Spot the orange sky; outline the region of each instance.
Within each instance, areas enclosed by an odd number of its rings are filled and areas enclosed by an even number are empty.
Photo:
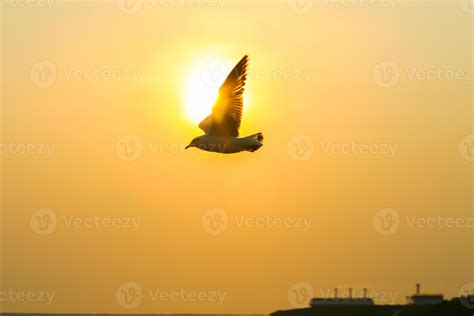
[[[376,2],[315,0],[306,2],[213,0],[201,1],[49,1],[24,2],[12,0],[2,2],[2,143],[2,229],[0,302],[3,311],[146,313],[262,313],[305,305],[310,296],[331,295],[332,289],[353,287],[358,295],[365,286],[378,303],[400,303],[413,292],[416,281],[428,292],[442,292],[448,297],[455,296],[474,279],[472,190],[472,123],[473,55],[472,11],[464,1],[386,1]],[[195,123],[213,105],[202,101],[218,89],[213,78],[230,69],[245,53],[250,55],[245,111],[240,134],[265,133],[264,147],[252,154],[222,155],[184,148],[192,138],[201,134]]]

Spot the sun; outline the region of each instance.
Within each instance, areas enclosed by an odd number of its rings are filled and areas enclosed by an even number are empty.
[[[232,61],[219,58],[204,58],[194,66],[185,79],[183,96],[184,98],[184,102],[185,112],[188,119],[195,124],[197,124],[212,112],[212,108],[217,98],[219,89],[234,65]],[[244,110],[247,106],[246,101],[248,99],[244,91]]]

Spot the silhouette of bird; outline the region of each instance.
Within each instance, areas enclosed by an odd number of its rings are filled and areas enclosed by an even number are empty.
[[[195,147],[207,151],[227,154],[245,151],[253,152],[259,149],[263,144],[263,133],[258,133],[245,137],[239,137],[239,130],[241,122],[243,107],[243,95],[246,77],[247,77],[247,67],[249,58],[246,54],[237,64],[229,74],[219,90],[218,97],[212,109],[212,113],[208,116],[199,124],[199,128],[203,130],[206,134],[194,138],[186,148]]]

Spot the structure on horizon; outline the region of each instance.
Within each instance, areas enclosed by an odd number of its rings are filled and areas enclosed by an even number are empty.
[[[351,288],[348,289],[348,295],[345,297],[341,297],[337,294],[339,294],[338,288],[334,288],[334,297],[316,297],[311,299],[310,304],[311,307],[326,306],[363,306],[374,305],[374,302],[372,298],[368,297],[368,292],[366,288],[363,289],[363,293],[362,297],[353,297],[353,289]],[[406,296],[406,303],[409,305],[430,305],[439,304],[443,302],[444,298],[443,294],[421,294],[421,286],[418,282],[416,285],[416,293],[411,296]]]
[[[444,298],[443,294],[421,294],[421,286],[418,282],[416,285],[416,294],[407,297],[407,304],[416,305],[437,304],[439,304],[443,302]]]
[[[334,297],[326,298],[312,298],[310,302],[310,307],[325,306],[361,306],[374,305],[374,301],[368,297],[368,292],[366,288],[363,289],[363,297],[353,297],[353,293],[352,288],[349,288],[348,293],[348,297],[338,297],[338,288],[335,288],[334,293]]]

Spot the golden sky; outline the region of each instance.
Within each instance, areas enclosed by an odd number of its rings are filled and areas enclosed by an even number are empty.
[[[2,77],[1,206],[2,229],[0,302],[3,311],[146,313],[263,313],[305,305],[311,296],[325,296],[337,286],[342,294],[350,286],[359,294],[365,286],[380,304],[400,303],[414,291],[414,284],[419,281],[427,292],[442,292],[448,297],[456,296],[474,280],[473,209],[473,28],[474,6],[467,1],[408,1],[316,0],[312,1],[158,0],[98,1],[2,0],[1,30]],[[250,59],[241,136],[263,131],[265,144],[258,152],[224,155],[183,148],[201,132],[196,124],[210,111],[220,80],[245,53]]]

